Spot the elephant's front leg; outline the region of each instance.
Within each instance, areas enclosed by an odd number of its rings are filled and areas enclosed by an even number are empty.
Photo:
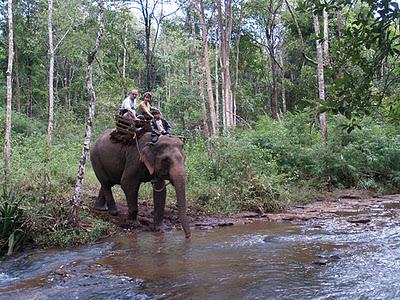
[[[140,182],[131,182],[130,184],[128,183],[122,183],[121,186],[125,194],[128,206],[128,220],[134,225],[138,225],[140,224],[137,217],[138,213],[138,193],[140,185]]]
[[[166,197],[166,188],[165,181],[163,180],[158,180],[153,186],[153,190],[154,212],[154,230],[162,230],[164,216]]]

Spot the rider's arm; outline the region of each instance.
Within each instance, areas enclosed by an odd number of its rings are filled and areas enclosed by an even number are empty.
[[[139,105],[139,106],[143,111],[146,114],[152,118],[154,118],[154,117],[150,112],[144,102],[143,100]]]

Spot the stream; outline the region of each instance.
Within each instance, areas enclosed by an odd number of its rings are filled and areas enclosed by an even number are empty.
[[[64,250],[45,250],[35,251],[0,261],[0,299],[198,299],[394,299],[400,297],[400,224],[395,222],[361,231],[356,225],[345,229],[333,219],[317,225],[297,226],[288,223],[262,222],[218,228],[204,231],[194,230],[191,240],[185,240],[181,231],[161,233],[145,232],[120,234],[100,243]]]

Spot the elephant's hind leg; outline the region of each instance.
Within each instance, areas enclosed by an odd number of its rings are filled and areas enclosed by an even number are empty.
[[[103,193],[107,206],[108,212],[112,215],[118,215],[118,211],[113,195],[112,196],[111,186],[108,186],[102,185],[100,193]]]
[[[106,201],[104,193],[102,186],[99,191],[98,197],[97,195],[94,205],[94,208],[97,210],[101,211],[105,211],[107,210]]]

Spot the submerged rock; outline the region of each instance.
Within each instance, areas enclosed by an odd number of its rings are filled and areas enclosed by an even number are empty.
[[[326,259],[321,258],[321,259],[318,260],[313,262],[314,265],[326,265],[329,261]]]
[[[368,216],[360,216],[358,217],[352,217],[347,219],[348,222],[352,223],[361,224],[365,224],[370,222],[371,220],[372,219]]]

